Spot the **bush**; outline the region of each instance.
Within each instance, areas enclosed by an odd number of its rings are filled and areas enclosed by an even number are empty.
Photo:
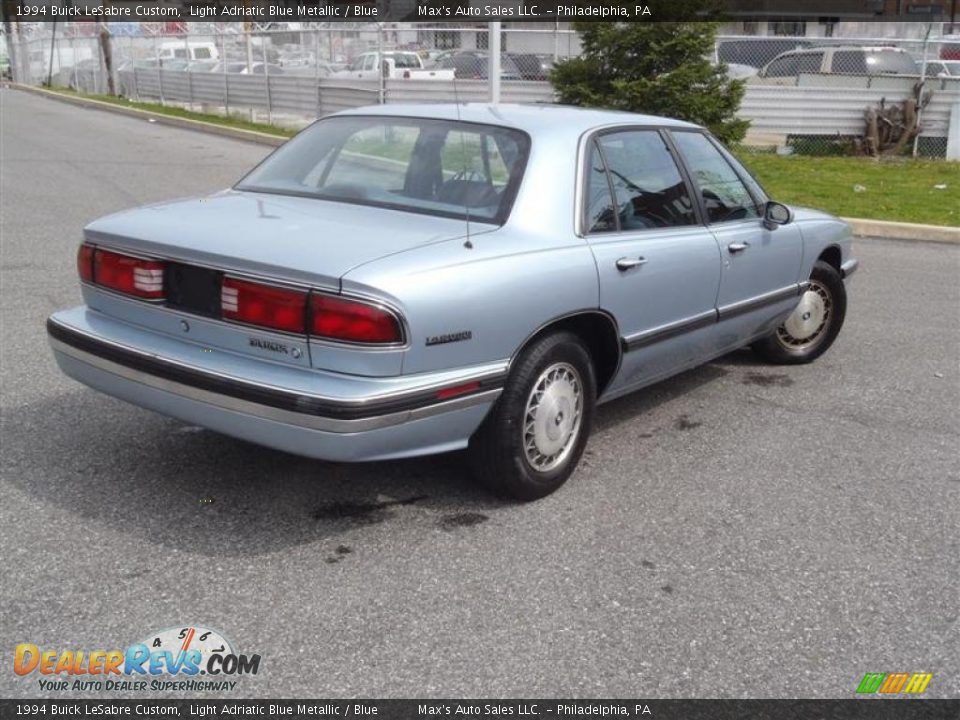
[[[743,82],[728,79],[725,65],[713,65],[711,61],[717,25],[711,22],[668,22],[646,23],[584,22],[573,24],[581,37],[583,55],[557,63],[550,77],[562,103],[581,106],[598,107],[673,117],[706,126],[721,140],[727,143],[739,141],[744,137],[749,123],[734,116],[744,93]]]

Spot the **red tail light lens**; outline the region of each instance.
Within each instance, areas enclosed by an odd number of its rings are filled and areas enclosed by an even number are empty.
[[[402,342],[402,334],[398,320],[393,314],[377,306],[354,300],[318,294],[312,294],[311,299],[311,335],[322,338],[367,344],[386,344]]]
[[[222,317],[226,319],[301,334],[305,332],[306,292],[255,283],[225,276],[222,283],[221,300]]]
[[[93,283],[93,269],[94,247],[85,243],[80,245],[77,256],[77,268],[80,279],[84,282]]]
[[[93,257],[93,278],[96,284],[120,292],[138,297],[150,299],[160,299],[164,298],[163,276],[164,266],[163,262],[138,258],[96,248]]]

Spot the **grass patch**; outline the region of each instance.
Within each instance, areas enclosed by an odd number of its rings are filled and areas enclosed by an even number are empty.
[[[162,105],[157,103],[131,101],[125,98],[108,95],[81,93],[68,88],[59,87],[47,88],[61,94],[99,101],[115,105],[153,112],[159,114],[174,117],[200,121],[226,127],[252,131],[284,137],[292,137],[298,131],[263,123],[252,122],[234,115],[227,117],[213,114],[197,112],[173,106]]]
[[[740,151],[737,155],[755,175],[771,197],[787,203],[818,208],[839,216],[950,226],[960,226],[960,204],[957,199],[960,188],[960,163],[936,160],[893,158],[878,161],[870,158],[781,156]],[[946,185],[945,189],[936,189],[936,185]]]

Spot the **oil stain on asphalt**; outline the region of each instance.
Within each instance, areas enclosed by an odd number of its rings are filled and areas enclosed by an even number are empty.
[[[489,520],[489,516],[481,513],[469,512],[465,512],[444,516],[439,523],[441,529],[448,532],[453,531],[459,528],[475,526],[483,523]]]
[[[794,384],[794,380],[785,374],[766,374],[755,372],[750,372],[742,379],[742,384],[766,387],[788,387]]]
[[[684,414],[677,418],[675,425],[676,429],[683,431],[694,429],[701,426],[703,422],[690,420],[687,415]]]
[[[355,525],[368,525],[379,524],[393,516],[392,507],[411,505],[426,499],[426,496],[416,496],[410,498],[377,502],[363,502],[341,501],[329,503],[318,507],[313,512],[313,519],[321,521],[336,521],[345,522]]]

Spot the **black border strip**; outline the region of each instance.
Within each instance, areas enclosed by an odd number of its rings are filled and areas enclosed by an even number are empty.
[[[775,304],[796,296],[800,296],[801,288],[798,284],[772,293],[745,301],[741,303],[735,303],[718,309],[719,319],[721,321],[757,310],[766,306]]]
[[[630,352],[689,332],[716,324],[718,320],[716,310],[711,314],[706,314],[702,317],[672,326],[656,332],[629,340],[624,337],[623,342],[625,351]]]
[[[803,289],[803,284],[784,288],[767,295],[754,298],[741,303],[729,305],[725,308],[719,308],[713,315],[708,315],[675,325],[653,333],[632,339],[621,338],[621,343],[625,352],[631,352],[668,339],[709,326],[722,321],[778,303],[800,294]]]
[[[134,370],[192,387],[262,405],[313,416],[344,420],[366,419],[398,412],[417,410],[451,400],[464,398],[502,387],[504,378],[500,376],[481,380],[478,388],[474,391],[439,401],[436,396],[437,388],[396,399],[379,400],[361,404],[317,398],[290,391],[258,386],[248,382],[222,377],[126,349],[98,340],[55,321],[50,317],[46,325],[50,337],[74,348]],[[467,384],[471,380],[463,380],[452,385]]]

